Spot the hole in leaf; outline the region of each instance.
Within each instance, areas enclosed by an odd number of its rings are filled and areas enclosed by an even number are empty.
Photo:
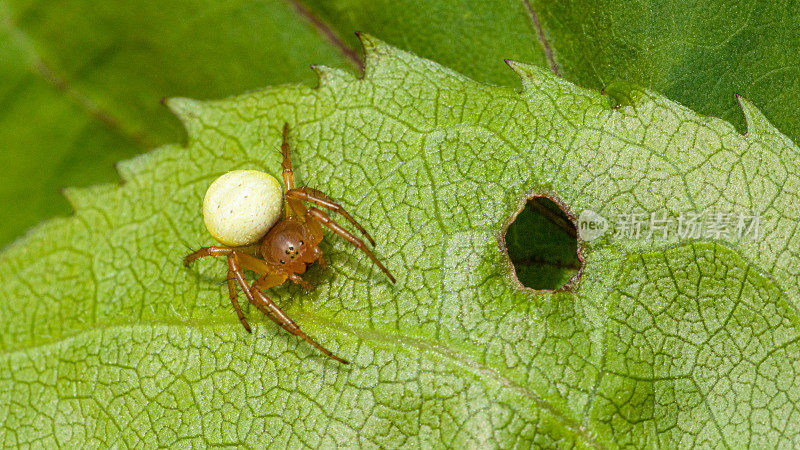
[[[577,231],[574,223],[559,205],[547,197],[535,197],[528,200],[524,208],[508,227],[505,238],[508,255],[515,268],[516,274],[520,283],[527,287],[539,290],[557,290],[565,286],[580,270],[581,262],[578,255]]]

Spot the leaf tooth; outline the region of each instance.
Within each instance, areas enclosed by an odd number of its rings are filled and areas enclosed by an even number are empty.
[[[555,93],[565,92],[569,92],[591,98],[598,98],[602,95],[596,90],[579,87],[551,72],[549,69],[508,59],[504,59],[505,63],[520,77],[522,84],[524,93],[531,94],[536,93],[551,96]]]
[[[376,37],[364,32],[355,32],[361,42],[365,52],[365,59],[364,78],[367,78],[376,71],[379,66],[381,61],[385,56],[394,54],[396,56],[403,53],[399,50],[390,46]]]
[[[777,132],[775,128],[758,108],[753,103],[736,93],[736,97],[743,112],[747,127],[746,137],[761,133],[768,133],[773,134]]]
[[[115,162],[115,167],[120,176],[123,181],[123,183],[131,180],[135,177],[136,173],[137,165],[135,159],[131,159]]]
[[[504,59],[505,63],[520,77],[524,90],[534,89],[539,90],[548,89],[552,87],[557,87],[565,83],[564,80],[553,74],[546,69],[530,64],[520,62],[508,59]]]
[[[540,70],[536,66],[529,64],[510,59],[504,59],[504,62],[516,73],[521,77],[529,76],[528,75],[530,69],[535,70]]]
[[[60,191],[64,197],[75,211],[78,209],[80,202],[80,195],[77,191],[81,188],[70,187],[60,188]]]
[[[385,43],[376,37],[368,33],[357,31],[355,33],[364,48],[368,58],[372,52],[379,52],[387,47],[388,47]]]

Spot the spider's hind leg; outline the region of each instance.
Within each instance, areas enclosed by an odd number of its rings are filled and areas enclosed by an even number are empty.
[[[188,266],[193,261],[204,257],[227,256],[228,268],[226,283],[228,287],[230,300],[234,308],[238,318],[248,333],[252,333],[251,327],[244,316],[239,303],[236,288],[237,281],[248,298],[252,302],[251,294],[238,262],[238,255],[247,260],[256,259],[242,251],[252,250],[252,246],[234,248],[224,247],[203,247],[185,257],[184,264]]]
[[[244,257],[248,257],[253,253],[257,252],[260,246],[259,243],[237,247],[231,247],[215,246],[203,247],[186,256],[184,259],[184,263],[187,267],[192,262],[198,259],[206,257],[227,256],[235,252]]]
[[[283,157],[282,164],[282,177],[284,182],[285,192],[287,192],[294,188],[294,173],[292,167],[290,153],[290,148],[288,142],[288,123],[285,123],[283,128],[282,137],[282,143],[281,148]]]

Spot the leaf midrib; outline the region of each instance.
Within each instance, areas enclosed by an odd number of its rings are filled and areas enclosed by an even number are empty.
[[[521,0],[527,12],[532,25],[536,31],[539,42],[543,49],[546,58],[550,66],[551,71],[557,76],[561,76],[558,67],[559,67],[555,59],[552,48],[541,25],[538,14],[531,4],[529,0]]]

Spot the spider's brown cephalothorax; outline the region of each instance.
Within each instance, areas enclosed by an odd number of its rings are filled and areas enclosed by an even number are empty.
[[[290,219],[286,219],[271,229],[262,241],[260,252],[268,264],[287,267],[296,265],[303,264],[303,272],[306,263],[313,263],[318,257],[313,251],[312,237],[303,223]]]
[[[282,284],[288,279],[310,291],[314,287],[300,276],[305,273],[308,264],[316,262],[324,268],[327,264],[319,245],[323,238],[323,226],[345,239],[367,255],[394,283],[395,279],[363,241],[337,223],[324,211],[314,206],[305,206],[307,202],[339,214],[354,226],[374,246],[374,241],[361,225],[341,206],[319,190],[306,187],[295,188],[288,143],[288,124],[284,124],[282,141],[284,194],[279,200],[284,206],[285,218],[276,222],[270,218],[275,206],[269,206],[266,211],[258,207],[253,208],[252,192],[261,192],[272,197],[263,199],[265,203],[274,204],[275,198],[269,183],[269,175],[244,171],[234,176],[227,174],[219,178],[227,183],[213,183],[204,203],[205,224],[222,224],[209,232],[224,245],[232,241],[245,246],[235,247],[219,246],[202,248],[185,257],[186,265],[199,258],[211,256],[226,256],[228,264],[227,282],[230,299],[240,321],[247,331],[252,331],[238,304],[237,286],[242,289],[249,302],[287,331],[300,337],[330,357],[342,363],[348,363],[313,340],[269,298],[262,291]],[[261,276],[251,285],[247,285],[242,269],[250,270]],[[248,229],[245,233],[239,233],[231,227],[239,221]],[[253,209],[253,213],[236,209],[236,204],[246,204]],[[240,214],[239,218],[218,217],[213,214]],[[240,186],[249,186],[243,194],[235,189]],[[255,229],[252,223],[261,223],[265,229]]]

